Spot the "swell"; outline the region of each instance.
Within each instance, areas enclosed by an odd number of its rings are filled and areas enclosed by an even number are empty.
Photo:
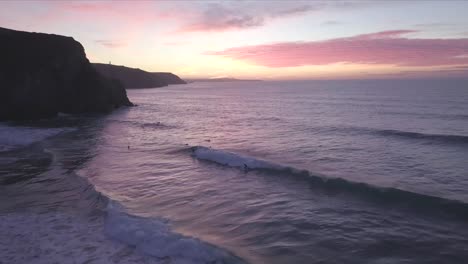
[[[43,149],[38,147],[30,147],[32,148],[22,149],[5,153],[0,152],[0,185],[9,185],[33,179],[43,173],[48,171],[50,166],[54,163],[54,158],[53,154],[48,152],[47,149]],[[17,157],[21,155],[21,159]]]
[[[464,121],[468,120],[468,115],[464,114],[449,114],[429,113],[422,113],[406,112],[388,111],[384,111],[386,112],[381,112],[381,114],[390,115],[405,116],[413,116],[418,118],[427,119],[438,119],[447,120]]]
[[[9,163],[5,164],[0,171],[0,175],[4,174],[0,179],[0,187],[5,187],[0,190],[0,211],[37,210],[42,211],[57,210],[76,211],[84,213],[90,213],[98,209],[105,208],[108,198],[96,191],[93,185],[85,178],[79,176],[73,171],[69,171],[63,167],[60,153],[52,147],[48,148],[44,148],[45,142],[39,142],[36,146],[22,150],[14,152],[16,159]]]
[[[189,149],[195,158],[212,162],[225,166],[234,167],[244,170],[245,172],[254,171],[264,172],[270,174],[276,174],[287,175],[299,179],[307,181],[311,188],[319,189],[326,192],[341,193],[347,193],[352,195],[383,206],[385,205],[396,206],[397,208],[434,214],[440,214],[458,219],[468,220],[468,204],[455,200],[408,191],[396,188],[386,187],[380,187],[365,183],[359,182],[355,182],[340,178],[332,178],[316,175],[309,171],[281,165],[247,156],[221,150],[213,149],[201,146],[196,146]]]
[[[405,139],[412,140],[422,140],[430,142],[434,142],[450,144],[468,144],[468,136],[462,135],[440,134],[435,134],[405,131],[389,129],[380,129],[357,127],[323,127],[319,128],[313,128],[313,130],[317,130],[324,133],[334,133],[359,134],[365,134],[378,136],[385,137],[392,137]]]
[[[39,142],[48,138],[53,137],[66,132],[74,131],[76,129],[72,127],[50,128],[46,128],[27,126],[22,126],[4,125],[0,123],[0,152],[5,152],[13,150],[31,145],[36,142]]]
[[[240,264],[246,264],[246,262],[228,251],[195,238],[182,235],[172,231],[166,221],[162,219],[140,217],[126,213],[122,206],[115,201],[110,201],[106,209],[106,217],[104,227],[105,233],[111,238],[135,248],[139,251],[156,258],[159,260],[170,260],[170,263],[182,263],[203,264],[207,263]]]
[[[139,127],[143,129],[170,129],[175,128],[175,126],[162,123],[163,122],[146,122],[127,120],[117,120],[113,119],[108,121],[113,122],[124,124],[127,125],[135,126]]]
[[[421,139],[441,142],[450,143],[459,143],[468,144],[468,136],[458,135],[436,134],[428,134],[415,132],[411,132],[395,130],[375,130],[375,133],[379,135],[386,136],[390,136],[401,137],[411,139]]]

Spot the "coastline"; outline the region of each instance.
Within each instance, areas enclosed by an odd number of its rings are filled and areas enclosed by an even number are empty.
[[[81,166],[94,155],[83,149],[83,144],[71,145],[64,144],[84,132],[79,129],[38,128],[10,126],[3,126],[4,131],[25,131],[24,145],[16,145],[0,152],[2,164],[0,188],[0,247],[1,256],[0,264],[51,263],[190,263],[246,263],[237,257],[225,250],[195,238],[182,235],[173,231],[169,223],[161,219],[140,217],[126,213],[126,208],[99,191],[99,187],[95,187],[88,178],[86,170],[81,170]],[[35,165],[25,171],[23,168],[25,163]],[[14,182],[11,178],[19,179]]]
[[[441,120],[449,115],[454,122],[467,119],[458,110],[440,115],[436,112],[426,113],[419,109],[403,107],[411,97],[403,97],[377,118],[345,124],[308,122],[305,113],[323,112],[342,103],[341,113],[350,120],[354,120],[348,109],[357,105],[372,111],[375,105],[368,104],[366,88],[333,90],[337,98],[326,102],[317,102],[330,93],[328,87],[313,90],[292,86],[289,91],[301,89],[303,96],[283,92],[284,83],[263,82],[265,93],[258,93],[257,85],[239,86],[234,84],[190,85],[168,89],[134,90],[129,93],[141,107],[118,110],[109,116],[61,116],[52,120],[23,123],[9,123],[0,129],[6,135],[18,135],[14,138],[2,137],[6,147],[0,151],[0,185],[0,206],[2,226],[3,246],[6,263],[67,263],[71,262],[106,263],[238,263],[229,251],[251,263],[314,263],[318,259],[344,263],[348,260],[369,262],[390,261],[440,262],[461,263],[466,256],[466,193],[444,191],[445,187],[464,187],[463,183],[456,185],[434,184],[437,178],[414,178],[419,175],[411,173],[415,160],[400,158],[412,155],[423,161],[440,160],[451,167],[432,171],[447,172],[446,179],[455,181],[466,164],[451,157],[464,157],[466,135],[455,130],[425,130],[434,122],[443,125],[449,123]],[[395,117],[402,120],[421,120],[426,121],[417,129],[404,124],[393,127],[375,125],[372,121],[391,120]],[[399,248],[389,259],[385,252],[375,253],[374,248],[387,239],[386,234],[396,234],[390,241]],[[377,173],[362,179],[348,175],[347,167],[359,168],[358,172],[378,171],[388,181],[379,180]],[[371,148],[376,144],[385,144],[394,147],[396,155]],[[213,110],[220,100],[232,110],[226,120],[226,112]],[[375,90],[384,103],[393,90]],[[289,109],[281,112],[255,112],[257,106],[263,109]],[[331,166],[325,169],[311,166],[303,160]],[[463,107],[464,92],[452,100]],[[443,251],[430,251],[426,248],[445,244]],[[291,137],[273,137],[265,131],[282,135],[287,131]],[[316,103],[313,108],[301,107],[303,101]],[[431,171],[430,165],[419,164],[421,171]],[[335,255],[340,246],[346,247],[339,256]],[[413,255],[409,243],[421,254]],[[414,151],[435,154],[417,156]],[[433,99],[433,93],[425,93],[426,98]],[[388,162],[378,166],[381,157]],[[61,253],[71,251],[67,259]],[[334,111],[321,120],[333,117]],[[316,141],[308,140],[312,133]],[[325,244],[322,251],[314,250]],[[350,95],[358,97],[350,102]],[[402,119],[402,111],[408,114]],[[345,153],[353,157],[340,156]]]
[[[134,248],[108,238],[104,232],[104,218],[100,215],[84,216],[61,211],[43,212],[20,212],[0,213],[0,249],[2,253],[2,263],[16,264],[25,263],[84,263],[146,263],[150,264],[168,263],[140,253]]]
[[[150,263],[156,264],[163,263],[159,260],[138,252],[132,247],[109,238],[104,232],[105,214],[104,208],[109,200],[99,192],[84,178],[72,172],[68,172],[61,165],[61,155],[52,147],[44,147],[49,144],[47,139],[42,138],[47,131],[56,132],[61,130],[52,128],[42,129],[23,128],[27,136],[24,140],[32,144],[8,151],[0,154],[13,155],[17,158],[5,163],[1,172],[10,176],[5,179],[17,177],[21,180],[16,182],[6,181],[0,184],[1,191],[0,196],[0,247],[1,256],[0,263],[16,264],[31,263]],[[22,159],[26,159],[31,163],[42,161],[34,170],[37,174],[19,169],[23,166],[17,162]],[[13,131],[21,131],[21,127],[12,127]],[[60,137],[64,134],[59,133],[49,139]],[[64,132],[68,134],[75,129]]]

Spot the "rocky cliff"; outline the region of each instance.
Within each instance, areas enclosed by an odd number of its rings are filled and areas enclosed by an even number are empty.
[[[98,72],[110,78],[115,78],[121,81],[126,89],[139,88],[150,88],[161,87],[166,86],[172,84],[185,84],[186,82],[174,74],[166,72],[149,72],[139,69],[122,66],[108,64],[94,63],[92,64]]]
[[[124,87],[116,80],[112,80],[99,74],[91,65],[86,57],[83,46],[72,38],[63,36],[39,33],[32,33],[0,28],[0,120],[29,119],[41,118],[55,116],[58,112],[69,113],[100,112],[109,111],[120,106],[129,106],[133,104],[128,100]]]

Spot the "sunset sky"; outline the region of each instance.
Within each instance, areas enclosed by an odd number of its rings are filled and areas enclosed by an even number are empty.
[[[171,71],[185,78],[208,77],[224,77],[274,79],[329,79],[352,78],[381,78],[468,77],[468,1],[247,1],[38,1],[0,1],[0,27],[72,36],[84,45],[88,58],[93,62],[100,62],[139,68],[149,71]]]

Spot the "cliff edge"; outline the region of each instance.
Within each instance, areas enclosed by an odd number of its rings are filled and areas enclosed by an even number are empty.
[[[127,97],[124,87],[116,80],[112,80],[101,75],[93,68],[86,57],[83,46],[72,38],[58,35],[17,31],[3,28],[0,29],[0,120],[35,119],[55,116],[59,112],[68,113],[105,112],[121,106],[131,106],[132,104]]]
[[[176,75],[168,72],[148,72],[140,69],[108,64],[97,63],[93,63],[94,68],[100,73],[110,78],[115,78],[122,82],[126,89],[143,88],[151,88],[162,87],[167,86],[173,84],[185,84],[187,83]]]

